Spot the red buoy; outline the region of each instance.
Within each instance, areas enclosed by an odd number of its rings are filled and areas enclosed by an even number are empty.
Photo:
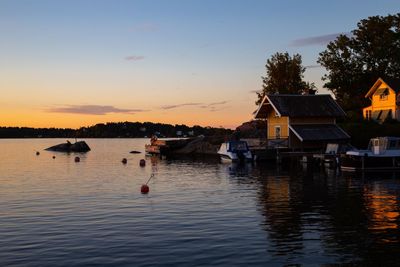
[[[75,162],[80,162],[80,158],[79,157],[75,157]]]
[[[127,164],[127,159],[125,158],[123,158],[122,161],[123,164]]]
[[[140,162],[140,166],[143,167],[146,165],[146,161],[143,159],[141,159]]]
[[[149,191],[149,186],[147,184],[143,184],[141,187],[141,193],[143,194],[147,194]]]

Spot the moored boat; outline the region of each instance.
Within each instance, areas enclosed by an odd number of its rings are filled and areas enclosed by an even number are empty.
[[[152,136],[150,143],[145,145],[145,152],[148,154],[161,154],[165,155],[183,147],[193,140],[193,138],[176,139],[168,140],[159,140],[156,136]]]
[[[366,171],[393,170],[400,169],[400,137],[377,137],[371,139],[367,150],[351,150],[346,152],[341,158],[341,168],[343,171],[347,171],[368,170]]]
[[[251,161],[253,160],[251,151],[249,150],[248,145],[246,141],[227,141],[229,142],[222,143],[218,152],[222,161],[226,162]]]

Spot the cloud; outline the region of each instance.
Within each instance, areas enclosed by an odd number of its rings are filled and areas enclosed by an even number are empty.
[[[166,105],[161,107],[161,109],[166,110],[168,110],[183,107],[187,106],[191,106],[203,109],[207,109],[212,112],[221,110],[227,108],[222,106],[228,103],[228,101],[218,101],[220,102],[204,103],[187,103],[171,105]]]
[[[64,113],[77,114],[98,115],[105,115],[109,113],[118,113],[133,114],[139,112],[143,112],[147,110],[137,109],[123,109],[117,108],[113,106],[91,105],[68,105],[68,106],[52,108],[51,108],[46,111],[53,113]]]
[[[322,66],[318,64],[314,64],[316,65],[308,65],[304,67],[307,69],[322,68]]]
[[[132,61],[139,61],[144,59],[146,57],[142,56],[138,56],[132,55],[133,56],[129,56],[125,57],[125,60]]]
[[[203,104],[203,105],[199,107],[203,108],[210,108],[214,109],[217,106],[223,105],[229,102],[227,101],[222,101],[218,102],[215,102],[207,104]]]
[[[227,101],[219,101],[221,102],[216,102],[208,104],[208,106],[212,106],[223,105],[229,102]]]
[[[325,35],[316,36],[298,39],[293,40],[290,44],[290,46],[298,47],[316,45],[325,45],[331,41],[335,40],[338,36],[342,34],[346,35],[350,35],[352,33],[346,32],[348,33],[337,33]]]
[[[198,106],[203,104],[201,103],[182,103],[184,104],[168,105],[163,106],[160,108],[166,110],[178,108],[186,106]]]

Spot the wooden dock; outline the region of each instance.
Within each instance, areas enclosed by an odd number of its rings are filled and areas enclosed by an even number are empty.
[[[322,165],[328,164],[333,167],[336,167],[339,162],[339,154],[326,153],[306,151],[291,151],[287,148],[275,149],[277,148],[271,149],[267,149],[252,149],[251,152],[253,153],[255,161],[274,161],[278,164],[289,161],[296,161],[309,164]]]

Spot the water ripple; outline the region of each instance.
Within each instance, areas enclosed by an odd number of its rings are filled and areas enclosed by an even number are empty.
[[[52,159],[53,153],[44,151],[38,157],[32,152],[64,140],[45,139],[25,140],[0,140],[0,261],[3,266],[233,266],[258,266],[354,264],[363,265],[395,265],[400,250],[399,209],[400,181],[395,175],[365,178],[332,174],[302,172],[294,169],[281,170],[267,164],[249,165],[244,166],[221,164],[217,161],[165,160],[147,158],[148,165],[142,169],[138,163],[144,154],[130,155],[129,150],[143,150],[146,139],[111,139],[87,140],[92,148],[77,165],[74,161],[74,154],[57,153],[56,158]],[[149,182],[150,194],[142,195],[139,190],[153,172],[156,176]],[[119,160],[124,157],[128,158],[128,164],[122,165]]]

